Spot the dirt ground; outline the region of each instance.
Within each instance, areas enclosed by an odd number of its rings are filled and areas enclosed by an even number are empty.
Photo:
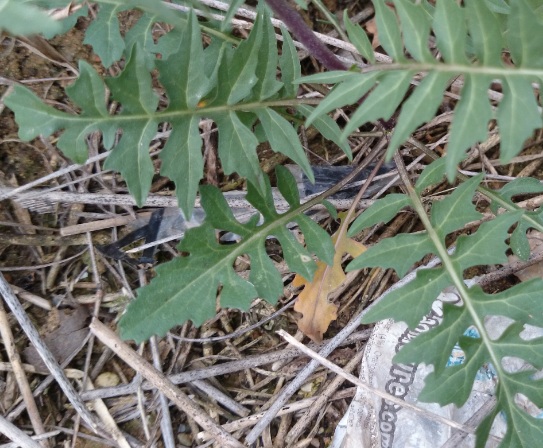
[[[203,429],[180,406],[164,406],[164,396],[155,388],[143,388],[141,374],[88,331],[92,315],[113,331],[121,313],[134,291],[153,277],[154,271],[103,257],[92,247],[113,241],[130,231],[124,224],[113,224],[87,234],[85,225],[107,219],[116,219],[141,212],[134,207],[73,203],[21,204],[10,200],[0,202],[0,270],[23,304],[26,313],[58,361],[79,397],[99,415],[101,421],[115,426],[130,446],[163,446],[164,421],[169,420],[178,447],[209,446],[196,440]],[[166,376],[198,371],[197,379],[187,376],[177,386],[218,425],[232,424],[229,431],[241,441],[254,424],[254,416],[265,411],[308,362],[308,358],[288,352],[288,346],[276,333],[280,328],[303,339],[296,325],[298,315],[289,307],[275,316],[276,310],[292,302],[297,293],[290,283],[293,276],[284,271],[285,294],[276,308],[258,300],[248,313],[222,309],[216,317],[198,329],[189,323],[173,330],[171,335],[136,348],[142,360],[159,366]],[[4,98],[13,83],[23,83],[52,105],[71,108],[63,89],[73,81],[79,59],[90,61],[104,73],[90,47],[82,44],[89,18],[82,18],[70,33],[48,41],[38,37],[18,40],[4,35],[0,39],[0,98]],[[102,191],[125,194],[121,178],[103,171],[99,162],[76,168],[56,149],[54,138],[39,138],[31,142],[20,141],[12,112],[0,102],[0,185],[18,187],[64,169],[64,173],[40,185],[82,193]],[[356,388],[322,367],[315,370],[288,402],[301,404],[297,412],[285,412],[275,418],[263,433],[258,447],[327,447],[354,394]],[[12,314],[0,312],[7,320],[28,386],[33,390],[39,419],[52,447],[96,447],[117,446],[105,433],[95,433],[76,411],[59,385],[48,376],[48,370]],[[340,310],[325,338],[327,343],[363,308],[395,280],[394,274],[376,269],[353,274],[335,295]],[[30,400],[22,395],[5,350],[1,347],[0,414],[20,428],[31,432],[35,424],[26,409]],[[361,327],[328,358],[356,376],[360,359],[369,330]],[[308,130],[306,137],[314,162],[336,163],[342,158],[339,151]],[[419,223],[402,215],[386,226],[364,237],[370,243],[385,235],[421,228]],[[494,164],[497,173],[507,175],[531,174],[540,177],[541,157],[504,166]],[[427,143],[439,140],[447,131],[447,126],[437,124],[418,137]],[[152,194],[171,195],[172,183],[158,175],[153,180]],[[497,150],[491,149],[482,160],[474,158],[466,168],[478,169],[497,159]],[[159,263],[178,255],[174,242],[162,245],[157,256]],[[234,182],[217,172],[208,174],[208,181],[225,185]],[[280,163],[264,145],[259,149],[262,162]],[[488,287],[499,291],[517,280],[511,275]],[[103,152],[98,137],[90,139],[91,154]],[[521,156],[537,155],[542,151],[539,145],[528,147]],[[59,229],[80,225],[73,235],[62,236]],[[317,65],[314,61],[304,61],[306,71]],[[338,224],[325,221],[328,230],[333,231]],[[356,137],[351,145],[361,147],[363,140]],[[330,9],[346,7],[329,2]],[[270,243],[270,251],[279,250]]]

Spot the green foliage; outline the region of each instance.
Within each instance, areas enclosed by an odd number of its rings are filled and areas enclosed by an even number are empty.
[[[265,182],[256,152],[258,142],[252,131],[252,125],[259,121],[273,150],[283,153],[299,164],[311,180],[313,175],[307,158],[285,111],[276,112],[268,105],[293,94],[293,89],[276,79],[277,51],[270,19],[266,12],[261,12],[248,39],[235,48],[224,41],[203,49],[197,17],[191,12],[186,28],[175,35],[175,43],[167,41],[168,57],[155,63],[170,104],[164,109],[158,109],[158,98],[153,89],[146,54],[138,41],[134,44],[123,71],[118,77],[105,79],[105,85],[93,68],[85,62],[80,63],[80,76],[67,92],[72,101],[80,107],[82,113],[75,115],[56,110],[46,105],[26,88],[18,86],[5,102],[15,112],[21,138],[28,140],[41,134],[46,136],[63,129],[58,145],[67,156],[82,163],[87,157],[86,137],[92,132],[101,131],[105,148],[113,149],[104,166],[122,173],[130,192],[140,205],[145,201],[154,172],[148,149],[160,123],[167,122],[172,126],[172,133],[161,154],[162,172],[176,183],[179,204],[186,215],[190,217],[199,182],[203,175],[203,164],[198,124],[202,117],[213,117],[219,129],[219,153],[224,171],[228,174],[237,172],[263,191]],[[284,33],[286,50],[281,60],[289,81],[299,74],[299,62],[293,58],[293,46],[288,34]],[[340,130],[330,118],[323,118],[314,124],[329,138],[339,141]],[[106,84],[113,99],[121,104],[121,112],[112,116],[107,110]],[[123,133],[119,143],[115,145],[115,134],[120,128]],[[210,69],[205,61],[215,57],[216,65]],[[350,157],[350,148],[343,143],[343,147]],[[300,112],[308,113],[307,107],[301,107]]]
[[[404,321],[411,328],[417,326],[441,291],[454,285],[463,300],[458,305],[445,304],[443,322],[403,347],[396,357],[397,362],[433,364],[434,368],[419,399],[460,406],[466,401],[479,368],[490,362],[499,376],[496,407],[477,429],[477,447],[483,447],[496,414],[505,413],[509,428],[501,446],[539,446],[543,425],[515,404],[515,394],[523,394],[539,407],[543,407],[541,380],[532,379],[535,369],[543,369],[542,338],[526,341],[519,336],[525,325],[543,326],[539,296],[543,283],[540,279],[520,284],[498,294],[487,294],[477,286],[467,287],[462,280],[464,271],[475,266],[505,263],[507,248],[524,260],[531,255],[526,233],[531,227],[543,231],[543,211],[519,211],[513,200],[515,196],[543,192],[540,182],[521,178],[494,192],[480,185],[481,176],[463,182],[449,197],[434,203],[428,218],[420,196],[445,176],[452,180],[467,148],[487,138],[489,121],[495,119],[499,127],[502,159],[506,162],[518,154],[524,141],[543,123],[532,84],[543,80],[543,9],[537,0],[436,0],[374,0],[379,42],[393,61],[393,65],[377,65],[370,42],[363,29],[344,16],[345,31],[356,48],[371,65],[363,70],[320,73],[302,78],[297,52],[289,33],[281,28],[283,42],[280,55],[267,9],[260,5],[254,27],[245,41],[230,36],[228,22],[242,2],[231,1],[224,24],[198,20],[195,14],[173,10],[158,0],[98,0],[97,17],[90,25],[85,38],[107,69],[122,60],[119,76],[102,78],[88,62],[79,62],[80,76],[65,92],[79,111],[76,115],[52,108],[20,84],[4,101],[15,113],[22,140],[59,133],[58,147],[76,163],[87,159],[87,138],[93,132],[101,132],[103,145],[110,153],[104,167],[121,173],[138,204],[145,202],[155,172],[148,151],[161,123],[172,130],[160,153],[161,173],[175,181],[178,201],[185,215],[190,215],[199,188],[207,218],[203,226],[189,230],[178,248],[184,255],[158,267],[156,278],[140,291],[119,322],[123,338],[141,341],[190,319],[197,325],[214,316],[218,293],[221,306],[247,309],[253,299],[260,296],[273,304],[282,293],[282,280],[265,250],[266,237],[278,238],[288,267],[306,278],[312,278],[316,266],[312,254],[331,264],[335,251],[327,233],[302,214],[310,205],[300,206],[297,187],[291,175],[280,167],[277,172],[278,187],[291,209],[280,215],[275,210],[268,177],[261,171],[256,151],[259,140],[267,140],[273,150],[289,156],[312,178],[311,168],[293,125],[303,117],[327,139],[336,143],[351,158],[347,135],[371,120],[396,118],[388,150],[389,157],[420,124],[431,120],[442,103],[443,94],[452,80],[461,77],[463,85],[455,110],[446,156],[426,168],[409,194],[392,194],[380,200],[358,217],[349,230],[351,237],[366,227],[389,221],[407,206],[417,211],[426,230],[382,240],[348,265],[349,270],[375,266],[394,269],[401,277],[426,255],[438,255],[443,267],[418,271],[415,280],[391,292],[365,316],[366,323],[388,318]],[[199,185],[204,170],[199,125],[202,118],[212,118],[219,132],[218,151],[225,174],[237,173],[248,179],[248,199],[258,212],[246,224],[237,221],[218,189]],[[59,23],[48,17],[44,9],[67,6],[68,0],[17,1],[0,0],[0,30],[21,35],[41,32],[50,37],[74,23],[76,14]],[[472,202],[476,191],[485,195],[496,218],[480,225],[476,232],[456,238],[456,251],[448,255],[445,243],[467,223],[482,218]],[[333,89],[315,108],[294,99],[300,82],[336,84]],[[498,338],[491,338],[483,322],[490,316],[508,316],[513,322]],[[327,113],[346,104],[356,107],[342,131]],[[118,14],[132,8],[142,12],[136,24],[121,34]],[[528,361],[534,368],[520,373],[504,369],[502,359],[512,356]],[[246,254],[252,263],[248,281],[234,271],[235,260]],[[467,356],[464,365],[446,367],[449,354],[457,343]],[[229,246],[217,243],[216,229],[238,234],[241,240]],[[307,250],[294,239],[285,225],[296,221],[305,236]],[[486,92],[493,81],[501,83],[503,96],[500,102],[491,103]],[[173,27],[155,42],[152,32],[157,22]],[[167,105],[159,103],[157,83],[164,89]],[[466,337],[465,331],[476,327],[479,337]],[[118,103],[117,113],[110,113],[110,100]],[[435,36],[435,49],[429,45],[431,35]]]
[[[0,0],[0,32],[4,31],[16,35],[24,35],[40,33],[51,34],[59,33],[62,28],[60,22],[53,19],[43,10],[38,7],[35,2],[16,0]]]
[[[470,0],[465,2],[463,7],[453,0],[437,0],[435,10],[425,2],[417,4],[409,0],[394,0],[395,14],[384,0],[374,0],[379,42],[396,63],[382,71],[378,64],[364,73],[339,79],[335,73],[319,77],[320,82],[338,84],[307,120],[309,121],[335,108],[353,104],[373,89],[353,114],[343,133],[343,138],[367,122],[381,118],[388,121],[400,106],[400,111],[388,150],[389,158],[419,125],[430,120],[441,103],[444,91],[451,80],[462,75],[464,80],[461,97],[456,106],[447,153],[447,175],[451,181],[454,177],[457,164],[462,160],[466,149],[476,143],[486,139],[488,120],[497,119],[501,137],[501,156],[503,161],[509,161],[520,151],[522,144],[542,122],[531,84],[540,81],[543,76],[543,23],[535,5],[527,0],[513,0],[510,9],[506,2]],[[494,111],[487,95],[488,86],[497,80],[503,85],[503,99]],[[414,74],[422,72],[427,74],[404,102],[404,98]],[[429,52],[428,41],[431,29],[436,37],[436,44],[442,59],[437,59]],[[367,53],[366,45],[360,36],[351,30],[349,35],[363,55]],[[507,64],[501,56],[503,45],[511,52],[512,62]],[[315,78],[310,76],[299,81],[314,82]],[[522,121],[514,117],[524,116]]]
[[[367,323],[389,318],[405,322],[410,329],[414,329],[428,312],[439,293],[449,286],[455,286],[462,300],[460,304],[443,304],[443,321],[436,327],[420,335],[401,348],[394,360],[400,363],[423,363],[434,366],[434,371],[425,379],[425,386],[419,396],[419,400],[462,406],[468,398],[477,373],[484,364],[491,363],[498,376],[496,408],[479,430],[477,436],[477,446],[484,446],[490,425],[498,412],[505,413],[509,428],[501,446],[527,446],[543,432],[543,422],[532,417],[515,403],[515,394],[522,393],[538,407],[542,407],[541,380],[533,380],[532,375],[543,366],[543,357],[540,350],[543,338],[526,340],[519,337],[525,325],[543,326],[543,317],[539,299],[543,283],[541,279],[524,282],[498,294],[487,294],[477,285],[468,288],[462,280],[464,270],[476,266],[507,263],[506,251],[510,228],[523,218],[523,210],[506,211],[495,218],[480,225],[476,232],[458,237],[455,252],[449,256],[445,242],[445,237],[482,216],[474,207],[473,197],[482,176],[478,176],[463,183],[450,195],[443,200],[434,204],[428,220],[417,194],[428,186],[429,179],[439,180],[438,173],[444,162],[438,161],[427,168],[420,177],[420,184],[411,195],[397,195],[377,201],[353,223],[352,234],[367,225],[388,220],[407,203],[418,212],[426,228],[425,232],[414,234],[403,234],[382,240],[348,265],[347,271],[370,266],[392,267],[402,277],[414,263],[429,254],[439,255],[443,267],[418,271],[415,280],[387,294],[381,302],[368,311],[363,321]],[[510,200],[511,195],[541,190],[532,181],[519,180],[496,194],[504,201]],[[506,316],[514,322],[497,338],[491,338],[484,323],[489,316]],[[504,368],[503,359],[511,356],[523,359],[534,368],[520,373]],[[465,363],[447,367],[447,362],[456,343],[465,353]],[[474,327],[480,335],[476,338],[464,336],[467,330]],[[524,224],[516,224],[525,232]]]
[[[274,304],[283,292],[281,276],[266,252],[264,242],[272,234],[281,244],[285,259],[291,270],[311,279],[317,266],[310,253],[300,245],[286,227],[289,222],[296,222],[304,232],[310,250],[323,260],[331,264],[334,252],[333,244],[325,231],[302,213],[303,209],[299,205],[299,195],[295,180],[285,167],[279,166],[277,172],[278,188],[291,207],[287,212],[280,214],[276,212],[269,182],[266,176],[264,194],[250,183],[246,199],[262,214],[263,222],[259,223],[259,214],[255,214],[246,224],[237,221],[220,191],[213,186],[201,186],[200,191],[203,205],[207,218],[203,226],[189,230],[177,249],[189,254],[157,267],[157,276],[149,285],[139,290],[137,299],[130,303],[120,322],[121,337],[141,342],[154,334],[163,335],[172,327],[190,319],[196,326],[215,316],[216,298],[220,287],[220,306],[246,310],[254,298],[261,297]],[[239,276],[234,269],[234,262],[241,255],[248,255],[251,262],[251,269],[248,281]],[[224,245],[217,242],[215,228],[238,234],[241,240],[237,244]]]

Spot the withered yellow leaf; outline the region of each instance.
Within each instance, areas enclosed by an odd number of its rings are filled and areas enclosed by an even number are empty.
[[[349,224],[342,221],[340,228],[332,237],[336,251],[334,256],[333,265],[330,266],[320,261],[317,262],[317,269],[311,282],[296,274],[292,286],[305,286],[295,303],[294,310],[302,314],[302,318],[298,322],[298,328],[315,342],[321,342],[324,334],[332,321],[337,318],[337,306],[328,301],[328,296],[345,281],[346,276],[341,265],[343,254],[350,254],[353,258],[358,256],[367,249],[364,245],[347,237],[346,226]]]

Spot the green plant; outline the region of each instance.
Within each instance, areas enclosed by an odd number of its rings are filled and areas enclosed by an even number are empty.
[[[105,167],[120,171],[139,205],[148,194],[153,168],[147,151],[160,123],[169,123],[173,131],[161,153],[162,173],[175,180],[180,207],[190,216],[203,167],[198,123],[202,117],[214,119],[219,131],[219,155],[226,173],[236,172],[248,180],[248,198],[265,219],[261,225],[255,216],[247,225],[237,222],[218,190],[208,186],[199,187],[207,217],[203,226],[188,232],[179,249],[189,254],[157,268],[157,278],[141,291],[120,322],[122,336],[140,341],[189,319],[198,324],[213,316],[218,286],[222,286],[221,305],[246,309],[257,295],[274,303],[282,292],[280,278],[263,247],[269,234],[278,238],[290,269],[310,279],[317,267],[310,254],[294,240],[284,225],[296,220],[304,234],[309,250],[329,264],[335,254],[328,235],[301,213],[326,196],[301,205],[291,176],[279,167],[278,186],[291,207],[284,215],[275,212],[268,179],[261,171],[255,151],[259,137],[295,161],[311,177],[311,169],[295,132],[302,117],[350,155],[346,137],[365,123],[379,119],[395,124],[387,153],[390,158],[421,124],[433,118],[454,78],[464,77],[460,100],[456,104],[446,156],[428,167],[412,188],[404,174],[408,195],[389,195],[364,212],[351,226],[350,236],[371,225],[392,219],[404,206],[414,208],[426,231],[383,240],[349,264],[349,270],[373,266],[394,269],[400,277],[426,254],[437,254],[443,267],[419,273],[415,281],[390,294],[367,315],[366,322],[392,317],[415,327],[442,289],[453,284],[462,298],[462,306],[445,305],[445,318],[439,326],[409,343],[397,354],[399,362],[424,362],[435,366],[420,399],[460,405],[466,400],[479,366],[490,361],[498,373],[497,405],[478,429],[477,446],[484,446],[495,415],[504,411],[510,425],[502,446],[537,446],[542,434],[542,423],[514,404],[515,394],[524,394],[539,407],[543,407],[540,381],[531,379],[535,370],[513,373],[504,370],[501,359],[512,354],[530,362],[535,369],[543,368],[540,339],[525,341],[518,336],[526,324],[543,327],[542,310],[537,299],[543,280],[527,282],[490,296],[477,287],[466,288],[462,271],[473,266],[504,263],[507,246],[524,259],[530,255],[525,232],[530,228],[543,229],[542,213],[521,211],[512,200],[512,196],[542,191],[538,181],[519,180],[496,192],[481,186],[481,176],[462,182],[455,192],[433,206],[429,217],[423,205],[424,189],[441,181],[445,174],[452,183],[467,149],[487,138],[489,121],[496,120],[501,140],[501,157],[508,161],[520,152],[523,143],[542,123],[533,84],[540,86],[543,76],[543,9],[537,0],[466,0],[462,7],[454,0],[421,1],[373,0],[380,43],[394,62],[377,65],[366,32],[345,17],[346,32],[353,43],[370,64],[362,68],[321,73],[302,78],[294,44],[288,32],[282,29],[283,44],[280,58],[268,12],[261,4],[255,26],[245,42],[232,38],[226,25],[198,21],[194,13],[173,11],[160,2],[100,0],[99,16],[87,32],[87,39],[107,67],[124,56],[127,62],[120,76],[103,80],[85,61],[80,64],[80,77],[66,92],[81,111],[78,115],[61,112],[47,105],[24,87],[17,87],[5,102],[15,113],[24,140],[64,130],[57,146],[77,162],[86,159],[86,137],[92,132],[101,131],[104,147],[112,150]],[[455,254],[448,255],[445,238],[481,216],[472,204],[476,189],[490,200],[494,219],[481,225],[474,234],[457,238]],[[315,109],[296,98],[296,82],[336,84]],[[505,315],[515,321],[498,339],[490,338],[484,324],[485,315]],[[139,21],[123,38],[119,32],[116,13],[127,8],[139,8],[143,13]],[[13,17],[30,7],[33,14],[40,14],[35,5],[58,6],[64,1],[18,2],[6,0],[0,3]],[[12,32],[55,32],[57,24],[35,20],[26,28],[10,28],[6,16],[0,15],[0,27]],[[357,106],[342,132],[326,113],[353,103]],[[249,281],[242,280],[231,267],[237,256],[249,254],[252,267]],[[463,365],[446,369],[445,362],[457,341],[468,358]],[[213,233],[216,228],[239,234],[241,241],[228,247],[216,243]],[[155,67],[169,102],[166,107],[159,107],[150,72]],[[166,22],[174,27],[155,43],[150,30],[155,22]],[[109,114],[105,87],[122,108],[120,114]],[[500,83],[503,95],[490,102],[487,91],[492,82]],[[471,325],[477,328],[480,338],[462,336]],[[212,39],[204,49],[202,34]],[[327,66],[342,67],[330,59]],[[231,15],[239,2],[232,2]],[[448,390],[460,391],[452,397]]]

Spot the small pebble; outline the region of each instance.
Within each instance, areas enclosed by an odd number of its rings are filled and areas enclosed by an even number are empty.
[[[116,373],[112,372],[103,372],[96,378],[95,383],[95,387],[112,387],[116,386],[120,383],[120,379],[118,375]]]

